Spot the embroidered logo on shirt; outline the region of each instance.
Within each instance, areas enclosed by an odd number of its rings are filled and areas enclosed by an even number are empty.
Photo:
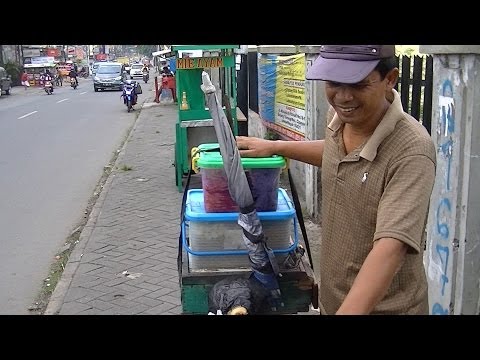
[[[363,183],[367,180],[368,172],[365,172],[363,175],[361,182]]]

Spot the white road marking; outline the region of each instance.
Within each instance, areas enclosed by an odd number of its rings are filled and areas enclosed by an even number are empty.
[[[80,95],[86,94],[88,92],[81,92]]]
[[[59,103],[69,100],[69,98],[67,98],[63,99],[56,102]]]
[[[33,114],[38,112],[39,111],[34,111],[32,112],[31,112],[22,116],[16,119],[22,119]]]

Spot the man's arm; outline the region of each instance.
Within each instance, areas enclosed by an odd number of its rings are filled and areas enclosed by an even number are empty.
[[[253,137],[236,136],[238,149],[240,150],[240,155],[244,157],[268,157],[274,155],[280,155],[291,159],[296,160],[316,166],[320,167],[322,163],[324,144],[324,140],[302,141],[297,141],[269,140]]]
[[[393,238],[381,238],[375,242],[373,247],[362,266],[350,290],[336,314],[339,315],[356,315],[369,314],[383,298],[387,292],[395,275],[403,264],[408,247],[405,243]]]

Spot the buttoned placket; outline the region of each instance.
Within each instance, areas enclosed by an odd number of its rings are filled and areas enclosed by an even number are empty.
[[[336,162],[335,177],[334,199],[336,204],[342,205],[341,197],[337,195],[338,187],[344,184],[349,179],[343,179],[340,173],[341,169],[341,166],[348,166],[348,163],[351,163],[360,161],[360,153],[365,145],[365,143],[348,154],[346,154],[344,143],[343,144],[342,132],[338,131],[333,135],[333,139],[337,146],[337,150],[335,162]],[[361,181],[362,179],[358,180]]]

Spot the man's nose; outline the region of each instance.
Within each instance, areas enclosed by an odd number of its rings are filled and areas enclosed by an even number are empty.
[[[339,85],[336,90],[336,97],[343,99],[350,100],[353,98],[353,90],[350,86],[346,85]]]

